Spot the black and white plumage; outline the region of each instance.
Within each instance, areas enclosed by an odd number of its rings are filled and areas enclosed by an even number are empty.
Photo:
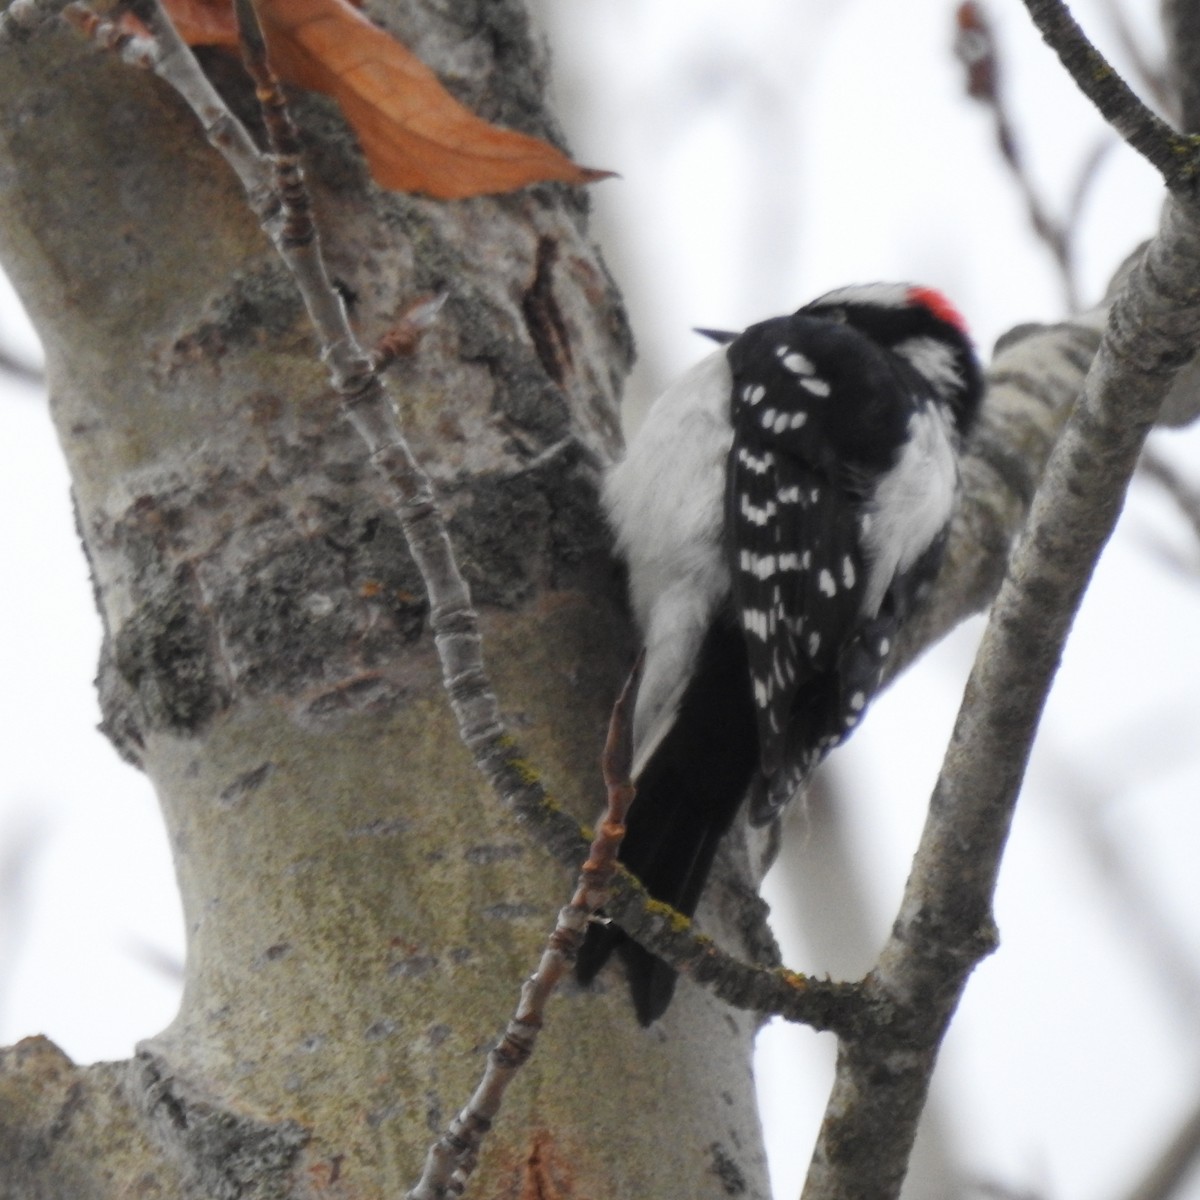
[[[636,795],[621,858],[655,896],[690,916],[694,912],[719,842],[748,794],[750,821],[761,825],[775,818],[827,753],[857,726],[876,691],[899,626],[937,570],[958,489],[958,449],[976,415],[982,392],[981,374],[959,316],[937,292],[905,284],[873,284],[838,289],[787,316],[758,323],[738,335],[712,335],[726,344],[691,369],[658,399],[606,485],[605,500],[619,553],[628,566],[631,603],[645,643],[646,661],[634,718]],[[593,926],[578,957],[577,974],[589,982],[615,948],[621,948],[639,1019],[646,1025],[666,1011],[676,974],[612,926]]]

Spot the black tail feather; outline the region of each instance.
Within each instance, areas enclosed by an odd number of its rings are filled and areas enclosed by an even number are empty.
[[[620,858],[654,896],[689,917],[694,915],[721,838],[732,822],[758,763],[757,736],[742,633],[720,620],[711,627],[703,645],[695,673],[681,701],[679,717],[641,773]],[[666,1011],[674,991],[676,971],[629,939],[617,926],[596,924],[589,930],[576,961],[576,974],[582,984],[590,983],[615,949],[624,961],[637,1017],[646,1026]]]

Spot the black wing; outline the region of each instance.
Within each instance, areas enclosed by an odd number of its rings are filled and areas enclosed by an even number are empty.
[[[752,801],[752,820],[770,820],[822,758],[856,723],[876,689],[895,623],[890,611],[863,613],[869,568],[863,548],[863,522],[875,481],[893,465],[898,434],[914,408],[909,384],[885,352],[860,334],[832,322],[795,316],[753,326],[731,346],[733,442],[727,475],[726,524],[734,606],[744,632],[760,747],[762,778]]]

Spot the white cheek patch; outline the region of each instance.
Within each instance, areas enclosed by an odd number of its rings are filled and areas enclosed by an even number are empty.
[[[953,438],[945,415],[937,404],[927,404],[909,419],[908,438],[894,467],[880,480],[872,499],[870,524],[862,536],[869,566],[863,612],[868,616],[876,615],[883,598],[896,575],[909,569],[936,539],[950,518],[957,493],[958,473]]]
[[[963,386],[962,371],[954,350],[942,340],[929,336],[917,336],[898,343],[892,347],[894,353],[906,359],[933,387],[940,396],[947,398],[960,391]]]

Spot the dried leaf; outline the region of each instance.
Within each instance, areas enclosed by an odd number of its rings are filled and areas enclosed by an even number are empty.
[[[429,68],[400,43],[367,20],[348,0],[264,0],[259,9],[271,65],[284,81],[333,96],[357,134],[375,180],[383,187],[449,199],[513,190],[537,182],[589,183],[612,174],[579,166],[544,140],[487,123],[453,98]],[[187,42],[236,48],[237,34],[230,0],[165,0],[165,6]]]
[[[216,45],[236,50],[238,43],[237,27],[231,0],[165,0],[163,6],[182,38],[190,45]]]

